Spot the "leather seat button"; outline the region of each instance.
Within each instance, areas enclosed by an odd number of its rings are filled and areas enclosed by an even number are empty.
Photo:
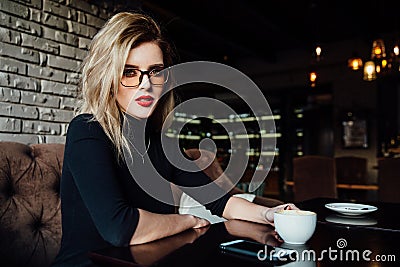
[[[31,223],[33,231],[38,231],[42,229],[45,225],[41,220],[34,220],[32,224]]]
[[[10,182],[8,183],[7,183],[4,191],[5,197],[8,199],[12,198],[16,193],[15,188],[11,182]]]

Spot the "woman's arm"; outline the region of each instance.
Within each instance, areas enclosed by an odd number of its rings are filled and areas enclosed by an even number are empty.
[[[206,233],[209,228],[207,227],[202,227],[202,228],[187,230],[182,233],[156,241],[145,244],[130,246],[130,250],[133,258],[135,262],[141,265],[148,266],[152,265],[157,262],[165,256],[185,245],[192,243],[196,240],[201,236]],[[151,257],[148,256],[151,255]]]
[[[273,208],[270,208],[263,206],[258,205],[241,198],[235,197],[231,197],[228,201],[226,205],[222,216],[227,219],[237,219],[266,224],[270,224],[273,225],[274,212],[285,209],[299,209],[293,204],[285,204],[277,206]]]
[[[141,209],[137,209],[139,210],[139,221],[130,242],[130,245],[140,244],[150,242],[156,240],[179,233],[191,228],[198,228],[203,227],[209,225],[209,221],[190,215],[168,214],[158,214],[150,212]]]

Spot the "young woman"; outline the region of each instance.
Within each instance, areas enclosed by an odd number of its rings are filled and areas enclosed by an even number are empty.
[[[210,183],[210,178],[202,172],[187,172],[174,167],[168,160],[163,152],[160,139],[162,124],[174,105],[173,92],[169,91],[162,98],[164,84],[168,77],[158,74],[165,68],[172,65],[171,48],[163,38],[159,26],[149,17],[140,13],[118,13],[110,19],[94,38],[90,46],[88,55],[83,65],[81,86],[82,101],[78,114],[71,122],[68,129],[61,184],[62,222],[63,235],[60,251],[54,263],[55,266],[71,266],[90,265],[87,252],[109,246],[124,246],[149,242],[181,232],[188,229],[207,226],[209,222],[196,216],[175,214],[175,207],[154,198],[141,188],[132,176],[145,176],[145,179],[152,179],[152,172],[147,171],[144,159],[148,157],[159,173],[168,178],[172,183],[187,186],[198,186]],[[284,205],[273,208],[263,207],[239,198],[224,193],[222,198],[205,205],[212,213],[227,219],[239,219],[266,224],[273,224],[273,213],[279,209],[283,209]],[[123,133],[122,126],[127,117],[134,125],[147,125],[145,133],[135,133],[132,155],[136,172],[132,174],[127,166],[123,151],[128,145]],[[214,190],[223,190],[216,185]],[[293,205],[289,204],[289,208],[297,208]]]

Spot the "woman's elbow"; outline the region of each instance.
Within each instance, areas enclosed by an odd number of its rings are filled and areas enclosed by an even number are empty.
[[[118,247],[122,247],[129,246],[131,241],[128,237],[121,233],[114,233],[116,232],[112,233],[103,234],[102,237],[105,241],[109,243],[113,246]]]

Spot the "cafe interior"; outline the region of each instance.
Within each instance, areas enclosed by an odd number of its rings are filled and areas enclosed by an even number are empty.
[[[245,88],[238,94],[223,86],[205,82],[195,82],[174,88],[178,105],[199,97],[216,100],[231,108],[231,112],[216,118],[214,109],[201,105],[192,107],[189,112],[176,111],[166,135],[178,139],[182,149],[200,148],[209,149],[216,154],[211,168],[227,170],[226,175],[238,182],[236,186],[242,192],[255,194],[259,204],[294,203],[302,210],[311,211],[316,220],[308,241],[297,246],[282,242],[273,244],[300,252],[310,249],[322,254],[328,248],[348,248],[374,252],[374,256],[397,256],[397,261],[383,262],[362,260],[357,266],[398,266],[399,255],[398,244],[400,227],[398,221],[400,178],[400,1],[376,0],[308,0],[250,1],[242,0],[220,1],[160,1],[154,0],[139,1],[103,0],[102,9],[118,11],[143,10],[159,22],[176,50],[176,63],[213,62],[238,71],[254,85],[268,103],[261,117],[244,99],[251,99],[252,93]],[[49,266],[57,254],[61,240],[60,181],[64,144],[12,144],[0,140],[1,164],[0,189],[0,266]],[[291,263],[279,262],[261,262],[253,255],[229,255],[221,252],[220,245],[233,240],[250,240],[265,244],[275,239],[274,226],[231,220],[234,222],[216,223],[205,229],[192,229],[151,243],[126,247],[113,247],[89,252],[90,259],[100,266],[354,266],[355,261],[324,258]],[[89,0],[65,1],[7,1],[0,6],[2,16],[24,16],[17,13],[15,6],[26,5],[43,13],[59,12],[57,23],[69,16],[61,7],[75,9],[95,21],[93,7],[98,2]],[[22,22],[13,28],[11,19],[2,21],[3,28],[33,35],[35,29]],[[228,171],[227,167],[233,155],[242,155],[246,166],[242,172]],[[41,27],[56,28],[45,21]],[[12,69],[4,67],[1,71],[12,74]],[[254,177],[261,178],[262,183],[253,183]],[[36,5],[43,3],[43,11]],[[46,7],[51,2],[53,10]],[[62,65],[56,71],[64,70]]]
[[[219,100],[235,109],[235,113],[227,116],[232,123],[242,123],[248,131],[238,137],[250,139],[250,146],[243,149],[248,158],[247,168],[239,183],[243,188],[248,188],[248,183],[258,170],[268,169],[268,177],[255,193],[287,201],[300,201],[311,197],[328,196],[350,201],[400,201],[397,190],[400,186],[398,176],[400,172],[397,159],[400,155],[400,73],[399,64],[400,24],[397,12],[399,3],[390,1],[271,1],[253,2],[237,0],[228,2],[208,0],[188,5],[177,2],[145,1],[142,8],[154,15],[161,21],[179,53],[178,62],[209,61],[221,63],[235,68],[249,77],[259,88],[268,102],[275,125],[275,132],[267,135],[253,112],[240,97],[228,89],[205,83],[177,88],[177,94],[182,102],[198,97],[208,97]],[[171,130],[171,135],[180,138],[180,144],[185,148],[198,147],[201,140],[209,138],[214,141],[219,165],[226,167],[232,152],[231,144],[225,139],[236,139],[233,134],[198,114],[183,113],[176,113],[175,126],[182,131]],[[263,151],[259,139],[276,138],[276,151]],[[262,162],[263,154],[274,153],[273,163]]]

